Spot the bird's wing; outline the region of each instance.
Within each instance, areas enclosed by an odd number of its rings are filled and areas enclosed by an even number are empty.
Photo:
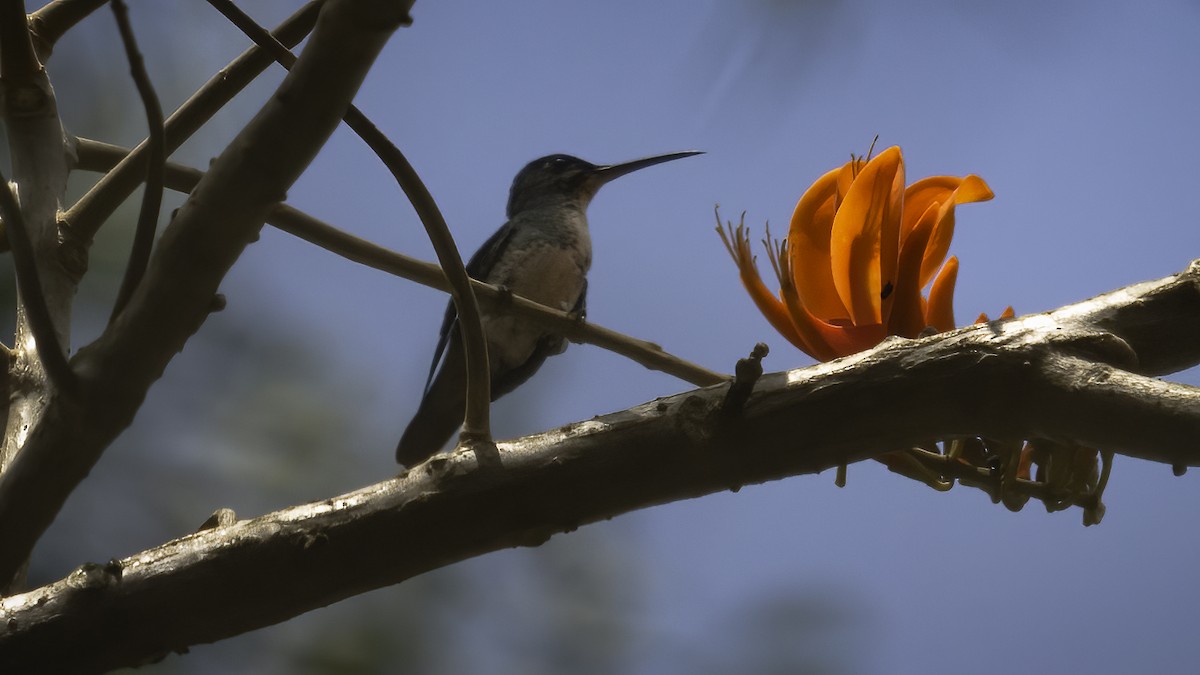
[[[489,237],[472,256],[466,264],[465,269],[471,277],[482,281],[486,278],[509,244],[515,229],[511,221],[506,223]]]
[[[452,330],[457,329],[456,323],[457,313],[452,298],[447,304],[436,347],[424,389],[423,394],[428,394],[436,371],[441,361]]]
[[[510,223],[506,223],[489,237],[471,257],[465,266],[468,276],[474,279],[484,281],[510,241],[514,229]],[[431,387],[436,371],[443,359],[444,353],[453,331],[457,330],[457,311],[452,298],[447,304],[437,343],[424,390],[426,395]]]
[[[527,361],[519,366],[497,375],[492,381],[491,395],[493,401],[512,391],[530,378],[543,364],[548,357],[562,353],[566,348],[566,339],[560,335],[547,334],[542,337]],[[582,289],[578,298],[570,313],[583,320],[586,315],[587,280],[585,277]]]

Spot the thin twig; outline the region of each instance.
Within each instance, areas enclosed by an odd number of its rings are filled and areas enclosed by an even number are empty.
[[[168,117],[164,124],[165,153],[169,156],[239,92],[267,68],[274,60],[261,48],[254,45],[215,75]],[[142,164],[148,151],[149,139],[145,139],[127,156],[62,215],[66,232],[83,245],[88,245],[101,226],[124,200],[137,188],[143,175]],[[311,32],[324,0],[312,0],[280,24],[274,34],[285,44],[296,44]]]
[[[59,391],[73,396],[77,390],[77,380],[68,363],[65,351],[60,343],[43,293],[33,247],[16,195],[6,177],[0,173],[0,214],[4,218],[8,238],[12,248],[13,262],[19,290],[30,329],[37,344],[37,352],[50,380]]]
[[[116,317],[125,306],[144,275],[152,249],[163,192],[165,150],[162,109],[147,72],[128,18],[128,11],[124,0],[112,0],[111,7],[116,20],[134,81],[146,114],[149,134],[145,187],[130,255],[122,282],[111,314],[110,321]]]
[[[520,296],[505,296],[495,287],[473,279],[472,285],[478,298],[490,306],[501,306],[575,342],[590,344],[613,352],[651,369],[666,373],[697,386],[708,386],[728,381],[731,377],[707,369],[663,351],[661,347],[579,319],[565,312],[538,304]],[[445,277],[438,266],[400,254],[350,234],[286,205],[276,206],[268,216],[268,224],[331,252],[347,260],[443,291],[449,290]],[[78,169],[105,173],[115,165],[130,151],[125,148],[84,138],[76,138]],[[167,188],[189,193],[205,173],[169,161],[166,166]]]
[[[463,438],[491,443],[490,422],[490,370],[485,336],[477,302],[458,248],[433,197],[403,153],[360,111],[351,104],[344,119],[347,124],[370,148],[389,170],[409,200],[426,230],[450,287],[450,293],[456,308],[463,341],[467,371],[466,404]],[[209,4],[220,12],[257,44],[270,52],[282,66],[289,69],[296,58],[289,50],[229,0],[209,0]]]

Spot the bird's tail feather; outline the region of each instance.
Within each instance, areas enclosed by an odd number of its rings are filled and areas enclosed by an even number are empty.
[[[462,424],[465,410],[465,393],[463,389],[464,377],[445,377],[443,372],[434,382],[423,398],[417,412],[402,436],[396,450],[396,461],[405,466],[413,466],[442,449]],[[454,363],[450,359],[444,367],[453,367]]]

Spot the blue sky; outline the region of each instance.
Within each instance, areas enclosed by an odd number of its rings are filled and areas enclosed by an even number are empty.
[[[773,332],[749,301],[713,228],[713,209],[783,233],[795,202],[812,180],[872,143],[902,146],[910,180],[932,174],[978,174],[991,184],[994,201],[960,207],[953,252],[962,263],[955,303],[960,324],[1012,304],[1019,313],[1044,311],[1134,282],[1173,274],[1200,255],[1200,228],[1189,200],[1198,192],[1200,9],[1194,2],[1098,3],[802,2],[665,0],[660,2],[567,3],[544,0],[515,3],[417,2],[413,27],[399,30],[355,102],[398,144],[421,172],[467,255],[500,224],[511,176],[528,160],[552,152],[567,152],[601,164],[690,148],[708,154],[638,172],[603,188],[589,211],[595,252],[588,303],[590,320],[658,343],[682,357],[725,372],[759,340],[772,347],[765,367],[776,371],[812,363]],[[942,495],[868,464],[850,467],[848,487],[835,489],[832,475],[808,476],[643,511],[593,528],[615,528],[635,547],[651,583],[634,619],[652,640],[678,645],[746,598],[828,590],[853,606],[862,630],[852,661],[860,672],[1190,672],[1200,653],[1194,634],[1200,545],[1187,516],[1200,506],[1194,475],[1174,479],[1169,467],[1118,457],[1109,488],[1104,524],[1084,530],[1079,510],[1047,515],[1035,502],[1016,515],[963,487]],[[392,447],[417,402],[446,296],[351,264],[277,232],[265,231],[225,283],[230,308],[209,322],[251,323],[264,317],[307,336],[333,365],[370,390],[352,451],[362,464],[358,484],[393,475]],[[493,409],[496,433],[510,438],[683,391],[689,386],[592,347],[575,345]],[[433,257],[422,229],[391,179],[360,142],[342,130],[291,192],[290,203],[366,238],[427,260]],[[199,166],[266,90],[257,89],[182,157]],[[186,42],[198,62],[220,65],[243,44],[230,29]],[[271,2],[257,17],[269,24],[287,11]],[[533,555],[536,551],[505,552],[472,564]],[[1175,379],[1199,384],[1193,371]],[[355,487],[337,483],[325,495]]]

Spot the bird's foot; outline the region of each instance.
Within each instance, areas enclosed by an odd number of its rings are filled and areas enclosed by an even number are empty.
[[[496,286],[498,297],[498,304],[509,305],[513,302],[514,293],[510,288],[504,285],[498,285]]]

